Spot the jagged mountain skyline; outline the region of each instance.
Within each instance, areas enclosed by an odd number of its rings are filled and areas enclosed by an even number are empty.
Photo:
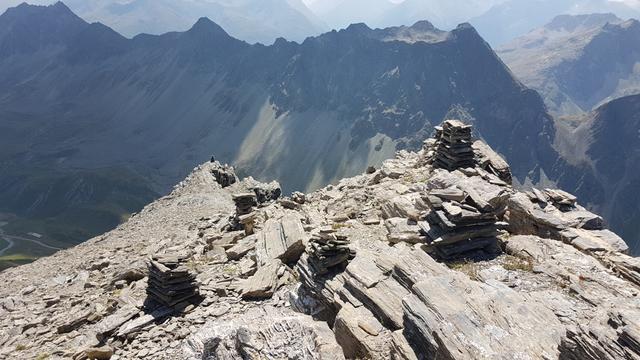
[[[585,14],[595,12],[611,12],[624,19],[639,17],[640,4],[635,0],[513,0],[458,0],[445,2],[436,0],[405,0],[401,1],[383,0],[320,0],[313,2],[298,0],[171,0],[67,0],[65,4],[89,22],[99,21],[129,38],[141,33],[156,34],[187,30],[199,17],[207,17],[224,27],[234,37],[253,43],[258,42],[270,44],[280,36],[292,41],[301,42],[308,36],[316,36],[332,29],[343,29],[354,23],[364,23],[373,28],[383,28],[393,26],[409,26],[424,19],[445,30],[451,30],[461,23],[470,22],[489,43],[496,47],[550,21],[555,16],[565,14]],[[0,13],[23,2],[23,0],[5,0],[0,6]],[[31,4],[46,5],[51,4],[56,0],[30,0]]]

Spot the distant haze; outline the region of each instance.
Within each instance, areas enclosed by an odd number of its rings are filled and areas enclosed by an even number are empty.
[[[557,15],[565,14],[612,13],[623,19],[640,17],[640,0],[382,0],[66,0],[65,4],[84,19],[90,22],[101,22],[129,38],[141,33],[157,34],[187,30],[201,17],[207,17],[221,26],[232,36],[251,43],[259,42],[270,45],[279,36],[299,43],[309,36],[317,36],[328,30],[345,28],[354,23],[364,23],[373,28],[405,25],[409,26],[421,20],[427,20],[442,30],[451,30],[461,23],[470,22],[490,45],[496,47],[547,23]],[[0,0],[0,12],[17,5],[24,0]],[[28,0],[31,4],[50,5],[53,0]]]

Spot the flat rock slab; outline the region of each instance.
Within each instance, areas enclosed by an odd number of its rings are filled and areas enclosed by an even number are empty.
[[[474,282],[462,274],[450,274],[446,276],[434,277],[413,285],[413,294],[404,298],[403,305],[407,330],[411,335],[408,341],[428,358],[465,359],[521,359],[558,358],[558,347],[564,334],[564,328],[554,314],[547,308],[533,301],[529,301],[514,291],[499,283],[485,284]]]
[[[256,253],[258,264],[263,265],[274,259],[278,259],[285,263],[291,263],[297,261],[304,251],[305,245],[305,240],[307,236],[298,215],[289,213],[280,220],[270,219],[266,221],[262,230],[257,233]]]
[[[242,297],[245,299],[262,299],[271,297],[278,286],[278,271],[283,264],[280,260],[275,259],[264,265],[259,268],[254,275],[242,282],[241,289]]]
[[[190,360],[213,359],[290,359],[343,360],[344,356],[341,348],[337,343],[333,333],[325,322],[315,321],[309,316],[294,312],[287,309],[278,309],[271,307],[251,309],[245,314],[229,320],[217,320],[207,323],[196,333],[187,338],[182,347],[184,358]]]

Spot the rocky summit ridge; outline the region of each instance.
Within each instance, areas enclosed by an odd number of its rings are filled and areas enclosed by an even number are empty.
[[[250,178],[238,180],[232,168],[213,161],[199,166],[168,195],[151,204],[115,230],[47,258],[0,272],[0,358],[15,359],[283,359],[637,359],[640,355],[640,260],[626,255],[628,247],[620,237],[605,228],[602,218],[582,208],[574,196],[556,189],[533,189],[524,193],[512,187],[509,165],[484,143],[471,138],[470,128],[457,121],[446,121],[418,152],[401,151],[381,166],[312,193],[282,197],[278,183],[262,184]]]

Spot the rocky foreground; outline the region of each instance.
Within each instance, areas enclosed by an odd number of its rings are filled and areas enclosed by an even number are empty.
[[[625,241],[604,228],[603,219],[582,208],[571,194],[551,189],[522,192],[513,189],[508,165],[483,142],[457,146],[468,133],[445,127],[417,153],[402,152],[379,168],[308,195],[297,193],[283,199],[277,183],[261,184],[250,178],[238,182],[232,169],[213,162],[201,165],[168,196],[156,201],[115,230],[76,247],[0,274],[0,359],[256,359],[260,358],[317,359],[369,358],[374,359],[640,359],[640,260],[628,256]]]

